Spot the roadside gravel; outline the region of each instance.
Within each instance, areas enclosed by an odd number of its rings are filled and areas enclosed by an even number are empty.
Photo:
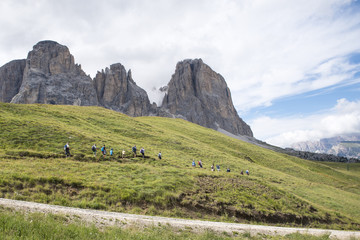
[[[360,239],[360,231],[341,231],[335,230],[313,229],[301,228],[279,227],[255,225],[230,223],[193,220],[180,219],[163,217],[149,216],[111,212],[95,210],[67,207],[22,201],[0,198],[0,206],[14,209],[18,211],[29,212],[36,212],[57,214],[72,217],[88,223],[94,223],[97,227],[112,226],[117,226],[124,227],[133,225],[142,226],[150,226],[169,225],[178,229],[190,229],[193,231],[203,231],[207,229],[219,232],[227,232],[231,234],[235,232],[240,233],[249,233],[252,235],[262,234],[271,235],[285,235],[298,232],[302,234],[320,235],[329,234],[331,238],[340,239]]]

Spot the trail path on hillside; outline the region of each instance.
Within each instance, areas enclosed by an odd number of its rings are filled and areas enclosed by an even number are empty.
[[[191,229],[194,231],[202,231],[209,229],[219,232],[227,232],[231,234],[235,232],[242,233],[248,232],[252,235],[262,234],[271,235],[284,235],[298,232],[304,234],[318,235],[330,234],[330,237],[341,239],[355,239],[360,239],[360,231],[342,231],[334,230],[312,229],[301,228],[279,227],[255,225],[230,223],[180,219],[163,217],[150,216],[130,214],[76,208],[30,202],[0,198],[0,206],[14,209],[18,211],[29,212],[36,212],[58,214],[67,216],[71,218],[78,219],[90,223],[94,223],[97,227],[110,226],[117,226],[124,227],[132,225],[143,226],[150,226],[169,225],[178,229]]]

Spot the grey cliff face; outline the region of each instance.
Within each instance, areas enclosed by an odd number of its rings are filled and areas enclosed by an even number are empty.
[[[26,59],[21,59],[23,60],[15,60],[8,63],[1,67],[0,68],[0,101],[3,102],[11,102],[12,99],[18,92],[22,83],[23,78],[23,74],[25,67]]]
[[[215,72],[200,59],[193,60],[185,60],[177,64],[176,69],[168,85],[168,92],[165,96],[161,107],[165,109],[175,117],[182,117],[191,122],[207,127],[212,128],[216,130],[220,128],[237,135],[253,136],[251,129],[238,115],[233,105],[231,97],[230,91],[223,77]]]
[[[151,107],[149,99],[146,91],[136,85],[137,84],[133,81],[131,71],[127,72],[122,64],[118,63],[110,66],[110,69],[108,68],[97,73],[96,77],[94,79],[94,83],[96,90],[98,99],[101,105],[108,108],[124,113],[131,116],[144,116],[149,114]]]
[[[76,105],[98,105],[98,103],[95,90],[93,86],[92,79],[83,72],[80,65],[75,64],[74,58],[70,53],[67,47],[59,44],[53,41],[42,41],[35,45],[32,51],[30,51],[26,60],[26,65],[24,71],[22,84],[18,94],[12,99],[11,103],[26,103],[24,104],[34,103]]]

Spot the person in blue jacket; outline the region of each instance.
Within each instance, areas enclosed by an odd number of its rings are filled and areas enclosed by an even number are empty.
[[[106,147],[104,144],[103,147],[102,146],[101,151],[104,157],[106,154]]]

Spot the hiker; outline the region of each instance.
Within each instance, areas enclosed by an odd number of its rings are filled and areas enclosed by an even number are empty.
[[[94,157],[96,157],[96,152],[97,150],[96,145],[95,143],[92,147],[92,152],[93,150]]]
[[[69,156],[70,158],[70,150],[69,145],[67,142],[64,147],[66,157],[68,157]]]
[[[122,150],[122,160],[124,158],[125,154],[125,150]]]
[[[196,167],[195,161],[193,159],[192,164],[193,165],[191,166]]]
[[[143,148],[141,148],[140,153],[141,153],[143,158],[145,157],[145,149]]]
[[[134,152],[134,157],[136,157],[136,153],[137,149],[135,144],[132,148],[133,154]]]
[[[203,168],[203,166],[201,160],[199,160],[198,163],[199,167],[202,168]]]
[[[242,169],[240,174],[243,175],[244,175],[243,171]]]
[[[246,170],[246,174],[249,175],[249,170]]]
[[[160,161],[162,158],[162,156],[161,151],[158,153],[158,157]]]
[[[104,157],[106,154],[106,148],[104,144],[103,147],[102,146],[101,151]]]
[[[228,172],[230,172],[230,168],[228,166],[227,171]]]
[[[110,152],[110,156],[113,156],[113,148],[111,148]]]
[[[217,165],[216,166],[217,171],[220,171],[220,167],[221,166]]]
[[[214,171],[214,162],[211,166],[211,171]]]

